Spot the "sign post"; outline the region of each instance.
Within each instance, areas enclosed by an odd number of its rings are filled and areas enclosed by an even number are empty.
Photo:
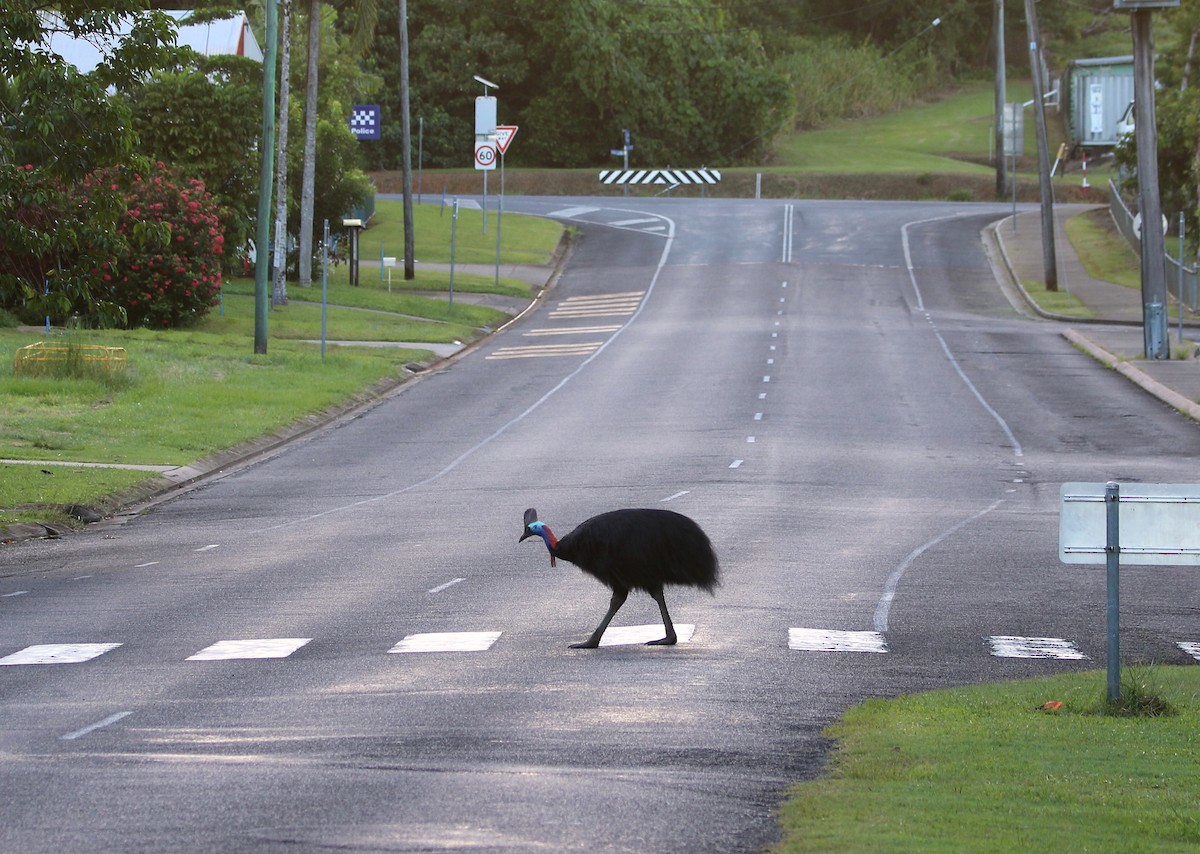
[[[1200,565],[1200,484],[1128,484],[1123,488],[1115,482],[1102,483],[1064,483],[1060,491],[1060,561],[1071,564],[1105,564],[1107,572],[1107,616],[1108,697],[1111,703],[1119,700],[1119,567],[1122,554],[1133,565]]]
[[[495,143],[500,155],[500,178],[501,182],[497,218],[495,285],[499,287],[499,277],[501,246],[501,236],[505,178],[504,167],[504,160],[506,151],[512,140],[518,130],[518,126],[496,126]]]

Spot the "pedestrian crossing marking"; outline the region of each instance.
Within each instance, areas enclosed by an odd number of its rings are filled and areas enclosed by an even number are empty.
[[[880,633],[873,631],[846,631],[800,628],[789,628],[789,648],[793,650],[810,651],[879,653],[888,653],[885,637]]]
[[[186,661],[208,661],[217,660],[285,658],[312,640],[311,638],[276,638],[274,639],[240,640],[226,640],[220,641],[187,658]]]
[[[523,333],[523,337],[537,337],[582,334],[604,334],[618,331],[622,326],[614,324],[603,326],[563,327],[534,329]]]
[[[872,631],[848,631],[805,628],[788,628],[788,646],[791,650],[821,652],[890,653],[884,633]],[[310,642],[312,638],[270,638],[219,641],[188,657],[185,661],[201,661],[247,659],[284,659]],[[1052,637],[990,636],[986,639],[992,657],[1076,661],[1090,659],[1071,640]],[[501,631],[412,633],[390,648],[387,653],[443,652],[481,652],[489,650],[502,635]],[[0,666],[83,663],[124,645],[120,643],[47,643],[29,646],[0,659]],[[609,627],[601,639],[600,646],[613,646],[643,644],[665,637],[662,623],[621,627]],[[1177,641],[1175,646],[1200,662],[1200,641]],[[694,624],[676,624],[678,643],[690,643],[695,629]]]
[[[1059,638],[1008,636],[990,636],[989,642],[993,656],[1004,658],[1075,660],[1086,660],[1089,658],[1079,650],[1072,641]]]
[[[603,342],[595,341],[569,344],[529,345],[524,346],[504,347],[497,350],[485,357],[486,360],[494,360],[589,355],[601,346]]]
[[[16,665],[65,664],[86,662],[114,649],[122,645],[121,643],[62,643],[33,645],[0,659],[0,665],[8,666]]]
[[[646,644],[652,641],[662,639],[665,635],[665,628],[663,624],[651,624],[620,627],[609,627],[605,632],[600,642],[600,647],[611,646]],[[694,634],[695,624],[677,624],[674,626],[677,637],[677,643],[688,643]]]
[[[408,635],[387,652],[391,653],[460,652],[487,651],[503,633],[496,631],[471,631],[461,632],[422,633]]]
[[[635,313],[644,295],[644,291],[611,294],[570,297],[559,302],[549,314],[550,319],[625,316]]]

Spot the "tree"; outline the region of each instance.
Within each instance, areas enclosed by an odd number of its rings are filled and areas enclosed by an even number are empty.
[[[310,288],[312,280],[311,272],[314,217],[314,202],[318,83],[320,49],[321,9],[320,0],[310,0],[308,18],[308,31],[306,77],[306,94],[304,118],[304,150],[303,155],[299,242],[299,285]]]
[[[260,167],[252,155],[259,143],[262,70],[260,63],[242,56],[192,56],[173,70],[160,71],[128,90],[123,97],[129,104],[132,126],[140,138],[139,151],[144,157],[165,162],[181,174],[202,180],[221,209],[221,226],[227,245],[240,251],[253,236]]]
[[[276,212],[274,233],[275,237],[272,295],[272,304],[278,306],[286,304],[288,300],[286,286],[287,211],[288,207],[287,178],[287,159],[290,99],[290,74],[291,0],[281,0],[282,20],[280,35],[280,74],[278,104],[278,122],[275,193]]]
[[[96,315],[109,314],[111,307],[102,306],[94,270],[129,240],[145,239],[147,228],[133,229],[130,238],[117,234],[117,223],[125,204],[119,189],[102,189],[84,201],[73,193],[75,185],[96,168],[133,162],[135,135],[130,125],[128,105],[107,95],[109,86],[120,90],[136,84],[152,69],[168,66],[174,61],[175,24],[170,17],[137,0],[112,0],[100,3],[63,0],[52,14],[37,3],[19,0],[0,9],[0,209],[0,305],[60,318],[80,306]],[[95,40],[112,48],[91,73],[80,73],[50,49],[50,38],[57,33]]]

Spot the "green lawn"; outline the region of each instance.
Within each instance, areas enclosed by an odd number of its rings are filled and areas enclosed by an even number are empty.
[[[918,174],[929,173],[986,174],[995,170],[983,160],[992,151],[993,89],[990,84],[978,83],[967,86],[951,95],[898,112],[872,118],[840,121],[829,127],[792,135],[776,146],[779,167],[804,172],[841,174],[894,173]],[[1028,83],[1009,82],[1008,100],[1030,100]],[[1033,116],[1029,114],[1026,123],[1026,152],[1036,153]]]
[[[1200,778],[1195,765],[1200,752],[1200,667],[1178,666],[1126,671],[1122,690],[1132,698],[1153,698],[1170,703],[1168,713],[1157,716],[1114,714],[1105,709],[1105,673],[1096,672],[946,690],[867,702],[848,711],[827,733],[838,740],[829,767],[818,780],[797,785],[780,816],[786,836],[775,852],[1013,852],[1040,851],[1153,852],[1196,851],[1200,845]],[[1041,708],[1052,701],[1063,705],[1055,711]]]
[[[289,303],[268,312],[268,354],[254,355],[254,281],[239,278],[225,282],[222,304],[193,328],[172,331],[126,330],[52,332],[54,344],[99,344],[127,349],[127,371],[108,383],[92,378],[14,376],[11,355],[0,361],[0,459],[180,466],[277,430],[308,415],[341,405],[377,382],[405,377],[404,365],[430,357],[431,352],[417,348],[329,346],[321,359],[321,288],[289,287]],[[450,304],[448,271],[421,270],[410,291],[380,279],[376,268],[363,267],[359,287],[349,287],[347,265],[341,265],[328,278],[327,339],[372,342],[465,343],[487,333],[507,317],[502,311],[469,303],[474,292],[499,293],[530,300],[537,292],[528,282],[456,273],[454,290],[463,297]],[[0,464],[0,526],[20,521],[68,522],[61,505],[97,505],[151,476],[143,472],[101,468]],[[502,264],[547,263],[560,241],[562,227],[546,220],[509,214],[505,218]],[[435,259],[448,253],[437,207],[424,205],[415,214],[418,254]],[[0,352],[8,353],[45,338],[45,333],[0,329]],[[402,218],[400,202],[381,202],[376,220],[381,231]],[[481,226],[478,211],[461,213],[468,226]]]

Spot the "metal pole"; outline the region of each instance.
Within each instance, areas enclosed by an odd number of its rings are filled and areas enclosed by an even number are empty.
[[[1178,322],[1178,342],[1181,349],[1183,345],[1184,297],[1183,293],[1184,271],[1183,267],[1184,263],[1185,214],[1181,211],[1179,215],[1178,276],[1177,302]]]
[[[257,213],[255,283],[255,319],[254,352],[259,355],[267,353],[269,303],[268,276],[270,264],[271,207],[275,140],[275,67],[277,41],[277,0],[266,0],[265,29],[263,50],[264,84],[262,104],[262,130],[259,196]]]
[[[994,0],[994,21],[996,61],[995,66],[995,102],[994,106],[995,116],[996,192],[997,198],[1003,198],[1007,187],[1007,180],[1004,144],[1004,106],[1006,102],[1006,68],[1004,22],[1004,0]]]
[[[1165,251],[1162,229],[1157,149],[1156,113],[1154,87],[1154,50],[1150,11],[1143,9],[1131,13],[1134,59],[1134,83],[1135,137],[1137,152],[1137,171],[1141,220],[1141,270],[1145,358],[1155,360],[1168,358],[1169,332],[1163,307],[1167,304],[1164,265],[1162,261]]]
[[[450,267],[449,298],[449,306],[453,306],[455,264],[456,244],[456,230],[458,218],[459,206],[459,201],[456,197],[453,202],[452,217],[451,244]]]
[[[323,223],[322,256],[322,302],[321,325],[321,359],[325,361],[327,326],[327,311],[328,301],[327,297],[328,283],[328,256],[329,222],[326,218]]]
[[[407,18],[407,0],[400,0],[399,10],[400,18],[401,51],[400,68],[401,76],[402,164],[404,242],[404,279],[408,281],[415,279],[415,244],[412,184],[410,97],[409,74],[409,38]]]
[[[495,285],[499,287],[499,278],[501,247],[501,240],[502,218],[504,194],[504,153],[501,152],[500,157],[501,161],[500,174],[501,181],[498,205],[496,232],[496,255],[495,278]]]
[[[1058,291],[1057,268],[1054,229],[1053,189],[1051,182],[1048,145],[1044,105],[1044,83],[1042,75],[1043,65],[1039,41],[1040,36],[1034,0],[1025,0],[1025,5],[1034,95],[1034,108],[1037,133],[1037,141],[1041,203],[1044,280],[1048,291]]]
[[[1119,527],[1119,485],[1114,482],[1107,482],[1105,490],[1106,514],[1107,613],[1107,694],[1109,702],[1116,703],[1120,697],[1119,589],[1119,560],[1120,550]]]

